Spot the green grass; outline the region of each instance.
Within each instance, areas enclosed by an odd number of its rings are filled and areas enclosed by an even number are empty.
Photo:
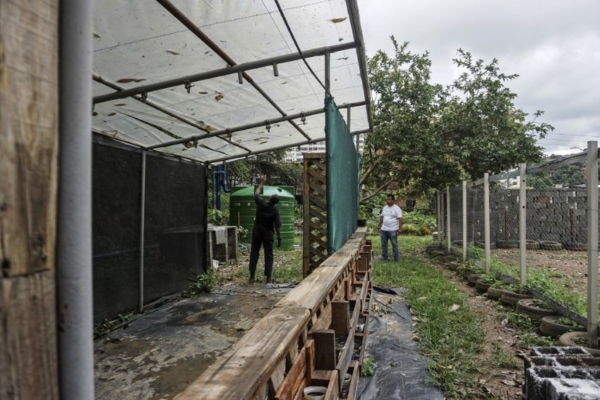
[[[466,296],[438,270],[420,259],[417,254],[432,240],[428,237],[400,236],[399,241],[401,256],[401,262],[386,262],[376,261],[373,274],[374,285],[397,287],[406,289],[406,300],[418,318],[416,329],[421,345],[421,350],[431,361],[428,367],[434,381],[444,392],[448,398],[464,398],[470,388],[474,388],[476,383],[470,374],[478,371],[481,365],[476,356],[483,346],[485,338],[480,319],[468,308]],[[379,238],[373,237],[375,249],[380,249]],[[455,311],[450,310],[459,306]]]
[[[567,307],[583,316],[587,315],[587,302],[585,294],[580,294],[572,292],[559,281],[555,278],[561,278],[563,274],[539,268],[527,268],[527,287],[535,289],[539,291],[549,298]],[[520,280],[520,266],[510,265],[501,262],[493,257],[491,265],[492,269]]]
[[[302,248],[296,248],[289,250],[280,250],[275,247],[274,253],[273,277],[277,283],[284,283],[299,282],[303,279],[302,268]],[[250,276],[248,266],[246,263],[242,268],[238,268],[234,273],[235,278],[241,279],[247,282]],[[255,279],[259,282],[263,282],[265,278],[264,275],[264,262],[261,257],[258,262]],[[247,248],[238,249],[238,256],[241,259],[247,259],[249,252]],[[263,255],[263,249],[261,249],[261,255]],[[242,254],[246,257],[241,257]]]

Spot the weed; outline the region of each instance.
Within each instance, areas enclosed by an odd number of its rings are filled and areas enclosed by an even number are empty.
[[[507,352],[497,343],[493,343],[492,356],[489,360],[493,367],[498,368],[507,368],[516,369],[520,367],[522,363],[515,359],[514,355]]]
[[[218,282],[218,275],[214,270],[210,269],[205,274],[201,274],[196,277],[191,286],[180,294],[181,297],[186,298],[196,296],[202,293],[209,293],[217,286]]]
[[[367,357],[369,358],[364,358],[363,361],[361,368],[361,376],[366,377],[368,377],[373,376],[375,368],[374,358]]]

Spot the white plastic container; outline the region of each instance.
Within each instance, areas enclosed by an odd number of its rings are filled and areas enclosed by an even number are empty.
[[[325,396],[327,389],[326,387],[316,386],[309,386],[304,389],[304,399],[307,400],[323,400]]]

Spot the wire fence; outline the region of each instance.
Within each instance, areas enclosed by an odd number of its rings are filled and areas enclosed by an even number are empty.
[[[540,297],[580,323],[587,324],[586,315],[597,328],[597,305],[588,309],[588,304],[597,303],[598,213],[598,158],[596,142],[591,142],[587,152],[553,159],[540,165],[525,167],[516,170],[482,179],[440,191],[438,213],[438,228],[440,236],[447,247],[457,253],[462,253],[464,259],[477,262],[491,272],[502,275],[513,283],[526,285],[533,290],[536,297]],[[543,279],[553,281],[553,288],[560,287],[558,291],[544,290]],[[489,201],[489,211],[485,208],[486,196]],[[486,244],[486,228],[489,229],[489,240]],[[489,247],[489,256],[483,250]],[[569,304],[565,306],[565,298]]]

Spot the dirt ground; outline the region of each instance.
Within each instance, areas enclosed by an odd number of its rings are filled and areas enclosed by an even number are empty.
[[[587,293],[587,251],[572,251],[562,250],[558,251],[536,250],[526,250],[526,266],[533,269],[542,268],[546,269],[552,273],[552,278],[556,280],[559,284],[573,293],[583,294]],[[507,264],[520,266],[520,256],[519,249],[495,249],[492,253],[497,256],[499,260]]]
[[[522,387],[524,376],[523,359],[516,356],[520,351],[515,348],[516,339],[514,330],[508,327],[503,323],[504,315],[498,308],[498,302],[489,299],[484,295],[480,295],[474,288],[467,285],[466,281],[448,270],[444,270],[447,276],[467,295],[470,308],[481,317],[486,338],[483,350],[479,355],[480,360],[492,360],[494,351],[494,346],[498,346],[507,353],[513,355],[514,361],[519,367],[515,369],[505,368],[497,368],[488,364],[480,373],[479,381],[481,385],[482,399],[486,398],[486,394],[493,398],[506,399],[521,399]]]

